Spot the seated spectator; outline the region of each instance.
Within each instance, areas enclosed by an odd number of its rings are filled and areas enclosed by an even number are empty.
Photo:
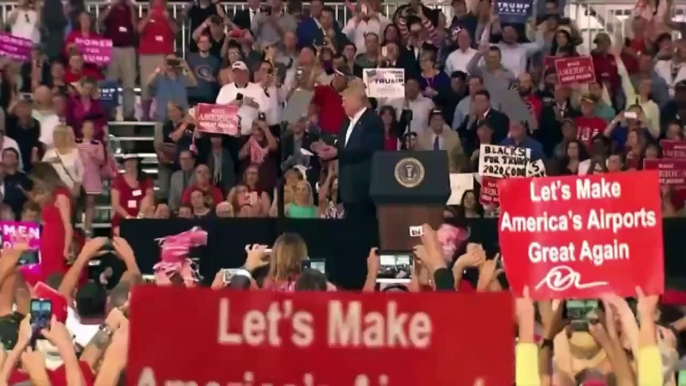
[[[251,192],[247,185],[240,183],[235,186],[229,193],[226,200],[232,205],[236,217],[250,218],[251,217],[264,217],[264,204],[254,192]]]
[[[39,159],[39,155],[44,152],[39,140],[41,130],[39,121],[32,117],[32,107],[30,102],[22,100],[15,105],[14,114],[9,115],[7,119],[6,133],[7,137],[16,141],[19,150],[17,153],[22,155],[19,160],[19,169],[29,172],[33,163]],[[3,138],[3,148],[5,145]]]
[[[193,217],[197,219],[209,217],[212,217],[214,213],[213,212],[212,207],[214,207],[214,203],[210,201],[212,200],[206,195],[206,193],[199,189],[196,189],[191,192],[190,202],[193,212]]]
[[[184,150],[179,152],[179,160],[180,170],[173,173],[170,180],[170,184],[168,206],[171,211],[176,212],[181,204],[181,198],[184,190],[195,183],[195,175],[194,171],[195,165],[195,155],[189,150]]]
[[[247,187],[249,193],[250,205],[254,207],[253,214],[257,217],[264,217],[268,215],[270,206],[270,200],[268,191],[260,189],[259,172],[258,174],[259,165],[255,164],[251,164],[244,171],[242,179],[242,185]],[[235,186],[228,196],[227,201],[231,202],[232,192],[237,192]]]
[[[607,165],[609,156],[612,152],[612,144],[609,138],[603,135],[598,135],[592,139],[592,146],[590,158],[579,163],[578,171],[578,175],[598,174],[606,172],[608,170]]]
[[[272,251],[269,255],[269,271],[263,283],[263,288],[267,290],[290,292],[294,291],[296,281],[301,273],[301,261],[307,259],[308,254],[306,245],[304,241],[299,235],[292,233],[285,233],[279,236],[273,244]]]
[[[284,207],[289,204],[294,202],[295,198],[295,188],[298,182],[304,180],[304,178],[297,166],[290,169],[286,170],[283,177],[285,181],[284,186]],[[279,197],[278,192],[276,187],[273,194],[274,198],[269,213],[269,217],[276,217],[278,214]]]
[[[73,51],[69,56],[68,65],[64,77],[64,81],[68,84],[76,82],[80,82],[83,78],[90,78],[98,81],[103,79],[101,72],[95,67],[86,65],[82,54],[78,51]]]
[[[141,73],[141,79],[146,79],[145,83],[145,87],[149,88],[155,101],[155,120],[159,122],[163,121],[168,117],[167,106],[170,101],[176,104],[184,111],[188,110],[188,103],[187,88],[197,86],[197,81],[193,73],[190,69],[186,61],[172,54],[166,56],[164,67],[157,67],[152,74],[147,78],[143,78]]]
[[[211,207],[213,208],[215,205],[224,200],[223,194],[219,188],[212,184],[210,171],[207,165],[201,164],[195,168],[195,183],[188,186],[183,192],[181,198],[181,202],[189,205],[192,191],[198,189],[207,194],[212,201]]]
[[[667,125],[664,135],[665,139],[677,141],[681,141],[684,140],[684,130],[678,121],[670,121]]]
[[[257,166],[260,175],[255,179],[256,185],[250,183],[249,185],[253,191],[266,192],[271,192],[276,184],[277,174],[277,160],[278,144],[271,131],[263,120],[258,120],[253,123],[252,133],[244,144],[239,152],[239,157],[246,173],[249,166]]]
[[[193,106],[199,103],[214,103],[219,90],[218,77],[221,65],[220,58],[211,54],[210,49],[210,36],[203,35],[198,38],[198,44],[199,52],[187,54],[189,69],[194,73],[197,84],[196,86],[188,89],[189,105]]]
[[[296,183],[294,201],[291,203],[286,205],[285,210],[286,216],[290,218],[319,218],[318,208],[314,205],[313,194],[310,184],[307,181],[303,180]]]
[[[178,218],[187,219],[192,219],[193,217],[193,209],[190,203],[186,204],[182,203],[179,208],[178,211]]]
[[[121,158],[124,168],[124,172],[116,177],[112,183],[111,195],[112,215],[112,228],[115,235],[119,234],[119,227],[123,219],[132,219],[138,217],[140,213],[145,213],[149,207],[154,206],[154,195],[153,182],[142,170],[142,166],[138,157],[132,154],[126,154]]]
[[[91,78],[82,78],[76,91],[77,94],[70,95],[68,99],[66,115],[68,124],[73,127],[76,138],[82,138],[82,123],[86,121],[91,121],[93,125],[93,139],[100,142],[104,142],[105,138],[105,132],[106,118],[103,107],[97,96],[96,81]]]
[[[484,218],[484,209],[479,200],[474,190],[468,190],[463,193],[460,203],[457,209],[456,217],[459,219],[472,218]]]
[[[77,197],[81,194],[84,172],[84,166],[76,144],[72,127],[61,125],[56,127],[53,133],[53,138],[54,148],[48,149],[43,158],[43,162],[47,162],[52,165],[59,176],[64,186],[71,190],[73,197]]]
[[[345,215],[345,210],[343,204],[339,199],[338,178],[338,165],[337,161],[331,161],[329,165],[329,171],[324,182],[321,185],[318,193],[319,203],[319,210],[321,218],[332,219],[342,219]]]
[[[97,197],[103,193],[103,185],[101,177],[101,168],[106,161],[103,143],[94,139],[94,135],[95,131],[93,122],[89,121],[84,121],[82,127],[82,139],[77,140],[77,145],[80,156],[84,164],[83,181],[83,190],[86,195],[85,200],[85,208],[83,228],[88,238],[92,233],[91,227],[95,211],[95,205]]]
[[[170,209],[168,205],[162,202],[158,203],[155,209],[154,213],[153,218],[158,219],[169,219],[171,215],[171,213]]]
[[[213,184],[219,187],[224,191],[227,192],[235,185],[236,181],[234,159],[228,149],[224,145],[226,136],[218,134],[206,134],[196,141],[198,148],[198,153],[204,160],[211,172]]]
[[[579,171],[580,162],[586,161],[589,157],[588,151],[586,146],[581,140],[573,139],[565,143],[564,155],[560,159],[559,171],[561,175],[577,175]]]

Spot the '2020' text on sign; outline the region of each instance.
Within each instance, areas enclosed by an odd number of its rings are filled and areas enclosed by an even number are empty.
[[[320,386],[473,385],[480,378],[485,386],[509,384],[513,380],[512,319],[512,302],[509,294],[482,294],[468,297],[442,294],[395,295],[347,293],[283,293],[252,291],[231,292],[171,287],[137,287],[131,299],[131,331],[127,379],[132,386],[181,384],[188,385]],[[489,331],[482,335],[476,331]]]
[[[520,294],[524,286],[529,286],[533,298],[592,298],[609,291],[624,296],[635,295],[635,286],[641,286],[647,293],[662,293],[664,284],[661,206],[660,202],[658,174],[653,171],[618,173],[580,177],[551,177],[532,179],[509,179],[499,182],[501,213],[499,224],[500,243],[508,278],[514,292]]]

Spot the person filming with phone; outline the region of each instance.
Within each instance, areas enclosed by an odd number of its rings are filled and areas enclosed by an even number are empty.
[[[168,117],[167,106],[169,102],[175,102],[182,110],[186,111],[189,107],[187,87],[197,87],[197,81],[193,72],[189,67],[187,62],[176,55],[172,54],[166,56],[164,67],[158,67],[146,82],[148,88],[150,89],[155,100],[156,109],[155,114],[155,120],[161,122],[165,121]]]

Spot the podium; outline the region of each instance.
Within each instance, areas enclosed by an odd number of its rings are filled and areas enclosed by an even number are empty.
[[[372,178],[370,188],[370,195],[377,208],[377,216],[379,223],[380,249],[384,251],[404,252],[410,251],[421,242],[414,229],[426,222],[436,229],[443,223],[443,212],[450,193],[448,166],[448,157],[446,151],[398,151],[396,152],[375,152],[372,161]]]

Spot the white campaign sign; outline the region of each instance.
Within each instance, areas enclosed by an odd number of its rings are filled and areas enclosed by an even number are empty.
[[[546,175],[546,171],[545,166],[543,161],[539,159],[533,162],[529,162],[527,166],[526,172],[526,176],[529,177],[545,177]]]
[[[392,99],[405,97],[405,78],[404,69],[390,68],[372,68],[372,69],[363,69],[363,81],[366,86],[366,93],[369,98],[387,98]]]
[[[450,173],[450,185],[451,193],[446,205],[460,205],[462,197],[465,191],[474,189],[474,175],[471,173]]]
[[[479,175],[489,177],[501,178],[518,177],[526,177],[530,156],[531,150],[526,148],[517,148],[509,146],[491,145],[482,144],[480,148],[479,157]]]

